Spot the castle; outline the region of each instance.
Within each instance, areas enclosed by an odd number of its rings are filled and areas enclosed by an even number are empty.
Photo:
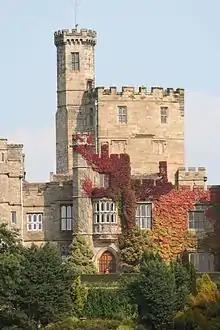
[[[84,29],[60,30],[54,33],[54,41],[57,51],[57,101],[56,124],[56,174],[51,173],[49,182],[41,183],[26,182],[23,145],[11,144],[5,139],[0,139],[0,210],[1,222],[7,222],[10,227],[19,227],[23,244],[28,245],[34,243],[40,245],[45,242],[52,242],[58,246],[64,257],[76,231],[87,237],[94,251],[94,261],[101,273],[105,272],[109,261],[112,265],[112,273],[118,270],[117,238],[121,231],[121,225],[117,204],[113,199],[100,196],[100,198],[85,194],[85,184],[100,188],[108,188],[109,179],[104,170],[97,171],[79,149],[89,144],[96,155],[107,152],[106,159],[111,159],[111,164],[124,165],[119,161],[125,159],[127,153],[130,157],[131,177],[135,180],[150,180],[154,183],[166,173],[167,181],[179,188],[183,186],[204,187],[207,178],[205,168],[184,168],[184,89],[178,89],[154,87],[149,90],[142,85],[137,92],[134,87],[124,86],[120,92],[114,87],[107,88],[95,86],[95,48],[97,36],[95,31]],[[152,204],[145,201],[141,204],[139,200],[136,221],[143,229],[151,227]]]

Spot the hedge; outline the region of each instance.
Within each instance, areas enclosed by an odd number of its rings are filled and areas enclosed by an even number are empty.
[[[131,304],[127,295],[122,289],[118,288],[97,288],[89,288],[89,290],[83,313],[83,317],[88,318],[98,318],[115,319],[134,318],[137,314],[137,306]]]

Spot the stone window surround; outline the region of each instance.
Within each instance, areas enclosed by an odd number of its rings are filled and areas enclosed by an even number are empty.
[[[118,116],[118,120],[119,124],[127,124],[127,106],[117,106]]]
[[[160,109],[160,113],[161,121],[162,124],[166,124],[168,120],[168,107],[164,106],[163,105]]]
[[[27,218],[27,231],[42,231],[43,229],[43,213],[41,212],[30,212],[26,214]]]
[[[135,219],[136,217],[136,223],[140,228],[141,229],[152,229],[152,203],[150,202],[145,201],[141,202],[141,201],[137,203],[136,214]]]
[[[80,71],[80,56],[79,52],[71,52],[71,66],[73,71]]]
[[[73,229],[73,205],[69,203],[64,203],[60,204],[60,221],[61,231],[72,231]]]

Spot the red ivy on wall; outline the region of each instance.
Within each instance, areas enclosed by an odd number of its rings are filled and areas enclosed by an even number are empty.
[[[109,178],[109,186],[106,188],[102,188],[94,187],[90,178],[86,178],[82,184],[82,186],[87,196],[91,198],[110,198],[119,204],[122,227],[129,229],[133,228],[135,224],[135,206],[136,204],[134,192],[131,186],[131,178],[130,159],[127,154],[120,154],[122,155],[113,154],[109,155],[108,143],[101,146],[101,155],[94,152],[92,141],[92,137],[88,135],[87,137],[79,135],[73,136],[74,152],[77,152],[81,154],[96,172],[103,174],[107,174]]]
[[[164,259],[169,260],[175,257],[186,249],[195,247],[196,242],[195,237],[188,232],[188,211],[193,209],[196,202],[206,201],[210,199],[210,192],[199,189],[192,190],[188,187],[178,190],[167,180],[167,167],[166,162],[159,162],[159,171],[156,178],[137,180],[139,179],[132,180],[131,176],[130,159],[127,154],[118,155],[114,154],[109,155],[108,144],[103,145],[101,149],[101,155],[95,154],[92,142],[92,136],[86,137],[86,143],[74,146],[74,152],[78,152],[83,156],[96,172],[109,175],[109,184],[108,188],[102,188],[94,187],[90,178],[86,178],[82,185],[86,195],[91,198],[110,198],[118,203],[122,226],[126,230],[132,229],[135,225],[135,221],[136,201],[153,201],[153,212],[152,216],[153,222],[153,227],[149,234],[151,236],[155,249],[162,255]],[[75,135],[75,140],[85,142],[85,139]]]

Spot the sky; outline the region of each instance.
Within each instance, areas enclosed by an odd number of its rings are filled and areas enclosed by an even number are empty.
[[[138,85],[185,88],[185,166],[206,166],[209,184],[220,184],[220,155],[216,148],[219,139],[220,125],[220,47],[219,39],[220,23],[219,17],[220,0],[183,0],[113,0],[109,1],[97,0],[78,0],[77,22],[80,28],[92,28],[98,32],[98,42],[96,48],[96,85],[107,86]],[[40,181],[49,180],[49,172],[55,171],[55,123],[56,101],[56,50],[53,44],[53,34],[55,30],[74,27],[74,0],[0,0],[0,19],[1,41],[0,64],[1,80],[0,84],[1,106],[0,137],[14,143],[23,143],[26,156],[27,179],[31,181]]]

